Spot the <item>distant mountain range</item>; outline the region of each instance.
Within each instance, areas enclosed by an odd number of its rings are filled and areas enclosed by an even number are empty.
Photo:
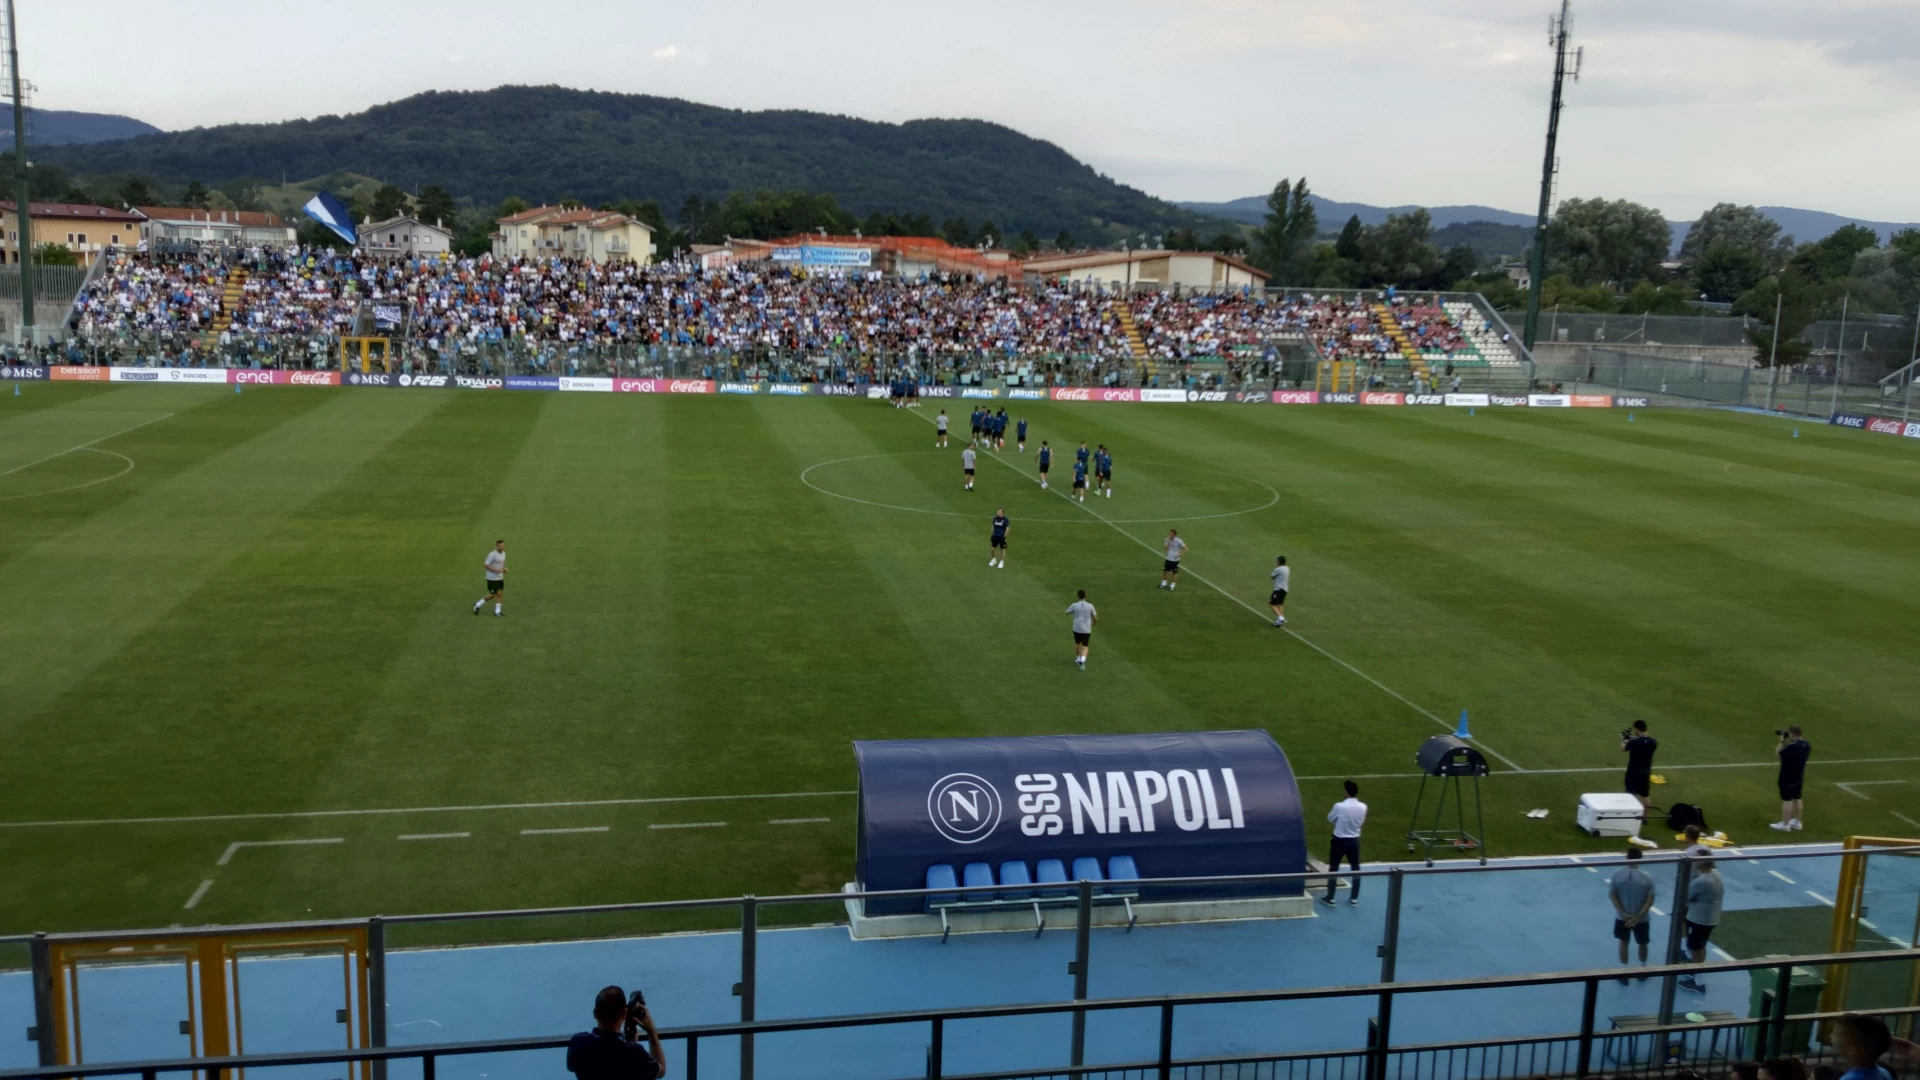
[[[1875,230],[1883,243],[1900,230],[1920,227],[1920,223],[1898,223],[1852,218],[1821,211],[1764,205],[1758,209],[1781,225],[1782,232],[1800,243],[1813,243],[1848,225],[1859,225]],[[1535,215],[1475,205],[1447,205],[1427,208],[1437,232],[1450,226],[1481,223],[1533,229]],[[1412,204],[1388,207],[1337,201],[1311,195],[1322,231],[1335,232],[1352,216],[1358,215],[1363,225],[1378,225],[1391,213],[1405,213],[1418,208]],[[1198,213],[1256,225],[1263,222],[1267,211],[1265,195],[1220,202],[1179,202],[1180,206]],[[1692,221],[1668,221],[1673,234],[1672,250],[1677,251]],[[1475,242],[1476,250],[1487,250]]]
[[[489,207],[512,195],[537,203],[571,197],[589,204],[650,197],[675,217],[689,196],[714,199],[757,189],[823,191],[852,213],[927,214],[937,223],[960,217],[976,228],[990,221],[1002,237],[1028,228],[1047,240],[1063,229],[1081,241],[1105,242],[1129,233],[1225,226],[1113,180],[1050,143],[986,121],[934,119],[887,123],[795,110],[746,111],[654,96],[581,91],[555,86],[505,86],[482,92],[427,92],[356,113],[265,124],[230,124],[87,145],[50,147],[43,160],[80,176],[144,175],[170,187],[197,180],[216,188],[236,182],[319,176],[346,169],[412,190],[433,183]]]
[[[26,111],[30,153],[33,147],[93,143],[159,133],[161,129],[136,119],[120,115],[30,108]],[[13,114],[9,108],[0,111],[0,150],[11,150],[14,142]]]

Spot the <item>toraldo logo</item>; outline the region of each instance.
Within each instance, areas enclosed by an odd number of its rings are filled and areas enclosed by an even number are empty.
[[[973,773],[953,773],[942,778],[930,788],[927,802],[929,817],[936,830],[945,838],[957,844],[973,844],[988,838],[1000,821],[1002,808],[999,792],[987,781]]]
[[[500,389],[504,387],[504,381],[498,377],[481,377],[455,376],[455,382],[458,387],[472,389]]]

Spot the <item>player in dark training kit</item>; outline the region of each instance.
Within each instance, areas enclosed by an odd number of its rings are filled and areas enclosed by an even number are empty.
[[[970,415],[971,432],[970,437],[970,444],[977,445],[981,437],[983,422],[981,409],[975,406]]]
[[[1111,457],[1104,444],[1100,444],[1093,457],[1095,472],[1099,493],[1110,499],[1112,493],[1111,486]]]
[[[1017,440],[1018,452],[1024,453],[1025,443],[1027,439],[1028,422],[1024,417],[1020,417],[1017,423]]]
[[[1007,544],[1007,533],[1010,525],[1003,506],[996,510],[991,527],[989,567],[1005,568],[1005,560]]]
[[[1052,457],[1052,451],[1044,439],[1038,451],[1037,463],[1041,490],[1048,490],[1048,478]]]
[[[1087,462],[1082,458],[1074,463],[1073,470],[1072,490],[1075,498],[1080,502],[1084,503],[1087,484]]]
[[[1076,461],[1080,466],[1085,467],[1089,461],[1090,453],[1084,441],[1082,441],[1079,446],[1076,452]]]

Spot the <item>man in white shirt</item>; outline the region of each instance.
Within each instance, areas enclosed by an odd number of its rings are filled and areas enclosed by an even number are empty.
[[[964,490],[973,491],[975,474],[976,455],[974,450],[970,444],[961,453],[964,476]]]
[[[1290,569],[1287,565],[1286,556],[1277,556],[1276,566],[1271,573],[1272,587],[1269,603],[1275,617],[1274,628],[1285,627],[1284,604],[1290,583]]]
[[[1362,880],[1357,874],[1360,869],[1360,838],[1368,807],[1357,798],[1359,789],[1354,781],[1349,780],[1343,785],[1347,798],[1333,806],[1328,815],[1333,830],[1328,867],[1327,891],[1320,901],[1333,907],[1338,873],[1343,858],[1348,861],[1356,876],[1350,878],[1350,906],[1357,906]]]
[[[1189,546],[1178,535],[1176,529],[1170,529],[1165,544],[1165,557],[1163,565],[1163,577],[1159,587],[1170,590],[1176,586],[1180,560]]]
[[[1084,671],[1087,657],[1091,633],[1097,621],[1097,611],[1086,599],[1086,590],[1078,590],[1076,602],[1070,605],[1066,611],[1072,618],[1072,629],[1075,648],[1074,664]]]
[[[498,540],[494,549],[487,554],[484,560],[486,594],[474,605],[473,614],[479,615],[488,599],[494,600],[494,612],[496,616],[503,616],[504,577],[506,570],[505,540]]]

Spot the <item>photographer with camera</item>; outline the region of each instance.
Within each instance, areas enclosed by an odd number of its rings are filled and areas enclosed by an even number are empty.
[[[666,1075],[666,1063],[658,1034],[640,991],[635,990],[630,1000],[620,986],[604,987],[596,997],[593,1009],[596,1027],[574,1035],[567,1049],[566,1068],[580,1080],[658,1080]],[[647,1045],[643,1047],[638,1040],[639,1029],[644,1029]]]
[[[1778,740],[1776,755],[1780,761],[1778,788],[1782,803],[1782,820],[1769,825],[1776,831],[1797,831],[1803,828],[1801,817],[1803,810],[1802,792],[1806,765],[1811,753],[1811,745],[1803,738],[1800,726],[1792,725],[1784,730],[1775,729]]]
[[[1648,723],[1644,720],[1635,720],[1630,728],[1620,731],[1621,750],[1629,755],[1624,778],[1624,790],[1638,798],[1644,808],[1649,807],[1653,758],[1658,746],[1657,741],[1648,734]]]

